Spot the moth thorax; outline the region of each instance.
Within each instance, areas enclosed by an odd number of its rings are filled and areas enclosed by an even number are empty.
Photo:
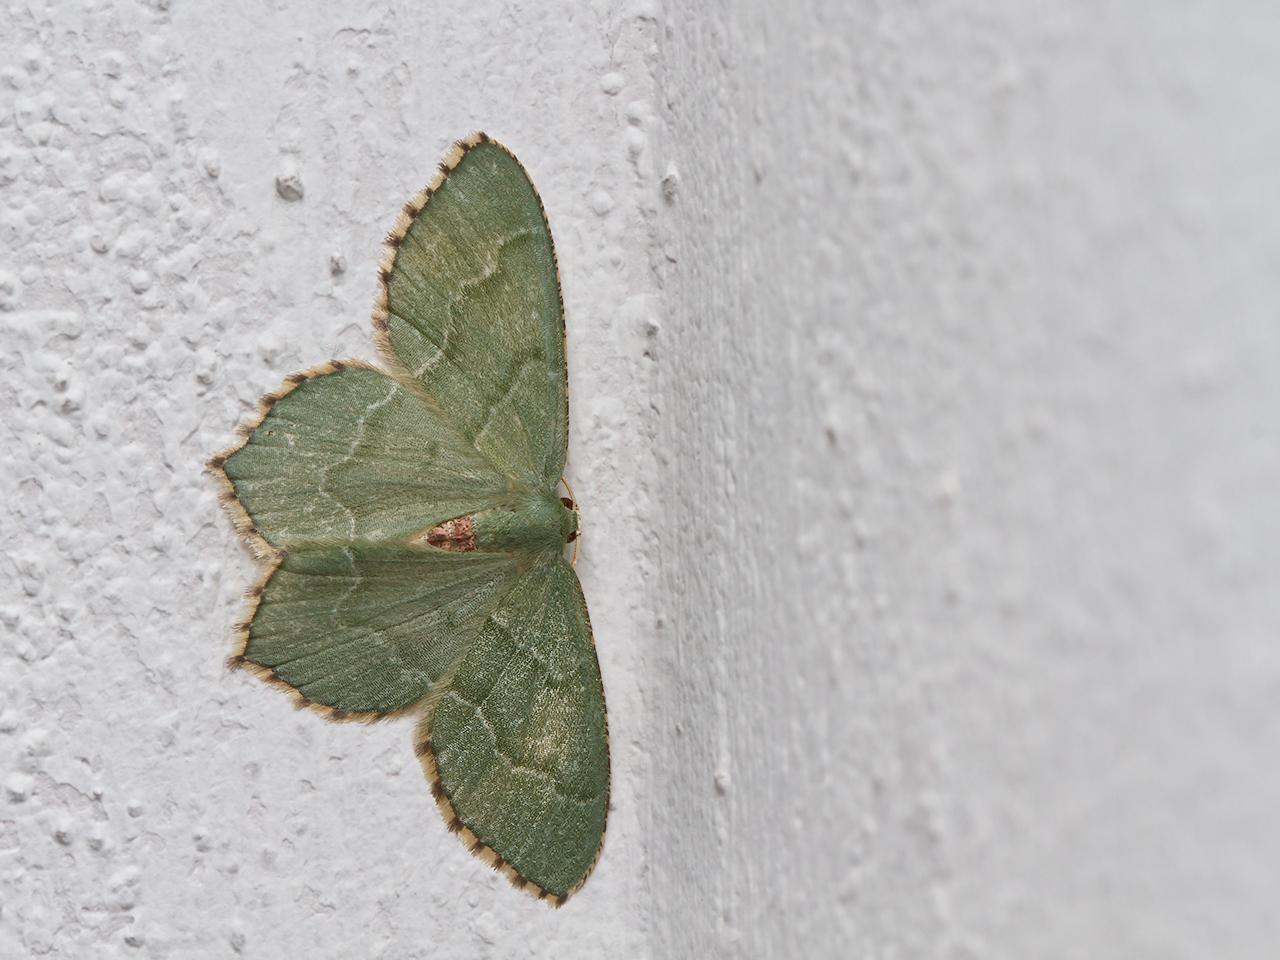
[[[569,497],[559,497],[562,505],[565,509],[566,514],[562,521],[562,527],[565,543],[572,543],[578,538],[580,527],[580,516],[576,508],[575,502]]]

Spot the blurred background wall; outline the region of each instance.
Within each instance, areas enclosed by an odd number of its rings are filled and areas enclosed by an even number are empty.
[[[1280,135],[1272,100],[1280,78],[1280,13],[1265,3],[951,4],[487,1],[469,5],[32,1],[6,7],[0,38],[0,920],[0,956],[735,957],[1146,958],[1269,957],[1280,938],[1280,767],[1279,565]],[[573,418],[570,475],[584,512],[583,575],[610,700],[615,796],[604,860],[585,890],[558,913],[512,891],[443,830],[400,724],[331,727],[221,664],[253,567],[218,508],[201,463],[283,375],[333,355],[374,358],[368,325],[379,240],[452,139],[479,127],[516,150],[541,190],[557,240],[568,314]]]
[[[1280,10],[1256,3],[905,4],[669,4],[659,73],[665,142],[681,178],[661,230],[666,321],[660,355],[662,513],[693,525],[662,557],[659,714],[668,755],[654,810],[690,809],[689,785],[702,783],[694,835],[655,850],[655,910],[662,955],[1067,958],[1270,957],[1280,942],[1280,765],[1280,441],[1280,122]]]

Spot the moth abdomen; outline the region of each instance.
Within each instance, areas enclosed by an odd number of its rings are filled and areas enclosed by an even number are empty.
[[[445,521],[429,529],[424,537],[428,544],[442,550],[461,552],[474,552],[477,548],[473,519],[470,514]]]

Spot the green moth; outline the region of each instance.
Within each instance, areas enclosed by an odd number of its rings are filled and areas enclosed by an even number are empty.
[[[375,721],[417,712],[415,749],[444,820],[471,850],[517,885],[558,906],[584,883],[601,853],[609,799],[609,750],[603,690],[585,600],[564,546],[579,535],[576,505],[558,494],[567,455],[568,395],[563,308],[552,238],[539,196],[522,166],[506,148],[479,132],[454,146],[431,183],[406,204],[385,244],[373,324],[386,371],[356,361],[332,361],[292,376],[260,402],[258,416],[234,445],[209,461],[232,519],[264,565],[229,664],[250,671],[330,720]]]

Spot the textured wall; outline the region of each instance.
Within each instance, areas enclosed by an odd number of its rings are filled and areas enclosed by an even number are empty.
[[[1278,801],[1280,485],[1280,322],[1280,131],[1269,120],[1279,72],[1280,20],[1262,4],[1079,4],[1034,12],[1025,3],[499,2],[442,5],[49,1],[10,4],[0,34],[0,648],[0,957],[738,956],[1008,958],[1267,957],[1280,938]],[[443,831],[409,747],[409,724],[330,727],[221,663],[251,569],[199,465],[283,374],[336,354],[373,358],[367,323],[379,238],[452,138],[481,126],[516,149],[540,186],[558,242],[569,317],[573,423],[570,473],[588,525],[581,564],[611,705],[615,800],[604,860],[584,892],[557,914],[509,890]]]
[[[356,4],[63,2],[10,4],[0,34],[0,398],[3,415],[0,691],[0,957],[256,957],[601,956],[606,947],[641,952],[644,849],[640,833],[646,715],[641,694],[653,622],[644,593],[650,544],[643,522],[652,457],[647,323],[655,312],[647,239],[658,188],[650,163],[652,21],[602,3]],[[616,791],[607,856],[581,898],[558,913],[512,890],[445,831],[411,750],[409,720],[368,728],[326,725],[253,680],[221,667],[252,569],[200,469],[262,394],[290,372],[335,355],[374,358],[369,325],[380,242],[401,204],[427,180],[449,141],[481,126],[515,148],[541,188],[559,247],[568,310],[574,421],[570,473],[589,523],[581,565],[611,696]]]

